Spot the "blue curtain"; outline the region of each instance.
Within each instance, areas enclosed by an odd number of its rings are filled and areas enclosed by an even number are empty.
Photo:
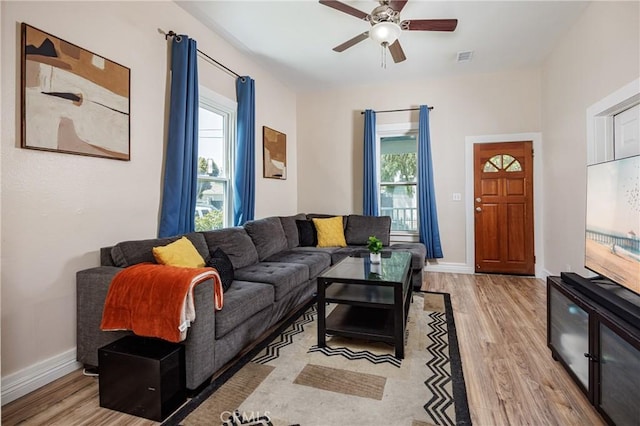
[[[419,231],[420,241],[425,244],[427,251],[427,258],[434,259],[443,257],[439,232],[433,177],[430,142],[429,117],[429,108],[425,105],[421,105],[419,112],[418,147],[418,199]]]
[[[195,227],[194,221],[196,197],[198,140],[198,113],[199,103],[197,61],[197,42],[184,34],[172,38],[170,107],[168,136],[165,160],[164,182],[160,220],[158,235],[164,237],[176,235],[194,231]]]
[[[239,226],[250,220],[254,220],[255,206],[255,81],[247,76],[237,78],[236,89],[238,106],[237,125],[237,142],[235,168],[234,203],[234,225]]]
[[[376,148],[376,116],[373,110],[365,109],[364,136],[364,156],[363,197],[363,215],[376,216],[379,214],[378,189],[376,161],[377,157]]]

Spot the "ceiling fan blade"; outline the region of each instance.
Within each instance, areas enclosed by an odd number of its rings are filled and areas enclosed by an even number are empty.
[[[369,34],[369,32],[367,31],[363,33],[358,35],[347,41],[333,48],[333,50],[337,52],[341,52],[354,45],[368,38]]]
[[[366,20],[368,14],[339,1],[329,0],[319,0],[319,3],[332,8],[356,17],[360,19]]]
[[[400,12],[405,6],[407,2],[407,0],[391,0],[389,6],[395,11]]]
[[[458,21],[457,19],[427,19],[425,20],[406,20],[402,21],[400,25],[403,30],[408,30],[412,31],[416,30],[421,31],[453,31],[456,29]]]
[[[388,46],[390,52],[393,59],[395,63],[398,63],[403,61],[407,59],[400,44],[399,40],[396,40],[395,42]]]

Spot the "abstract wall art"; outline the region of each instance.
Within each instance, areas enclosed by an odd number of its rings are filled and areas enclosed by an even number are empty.
[[[22,102],[21,106],[22,120],[22,130],[21,147],[26,148],[124,160],[130,160],[130,69],[22,22],[21,66]]]
[[[277,131],[263,125],[263,161],[264,167],[263,169],[265,178],[282,179],[282,180],[286,179],[286,168],[287,164],[286,157],[286,134]]]

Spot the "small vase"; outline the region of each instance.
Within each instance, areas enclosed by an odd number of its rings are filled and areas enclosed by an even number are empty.
[[[370,262],[376,264],[381,262],[381,254],[379,253],[370,253]]]

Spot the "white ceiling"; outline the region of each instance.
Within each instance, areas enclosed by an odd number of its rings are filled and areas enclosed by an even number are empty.
[[[367,39],[341,53],[333,52],[332,48],[367,30],[371,24],[311,0],[283,1],[174,1],[241,51],[250,54],[253,60],[269,70],[295,91],[331,88],[347,85],[391,84],[399,80],[411,80],[537,66],[551,50],[556,40],[567,32],[573,23],[586,7],[589,2],[577,1],[437,1],[409,0],[401,14],[401,19],[458,19],[457,30],[449,32],[403,31],[399,38],[408,60],[396,65],[388,54],[386,70],[381,67],[381,48],[371,40]],[[377,5],[378,1],[344,1],[368,14]],[[470,50],[474,52],[472,62],[456,63],[457,52]],[[199,48],[215,58],[215,46],[208,46],[206,40],[199,41]],[[242,74],[246,70],[234,70]]]

